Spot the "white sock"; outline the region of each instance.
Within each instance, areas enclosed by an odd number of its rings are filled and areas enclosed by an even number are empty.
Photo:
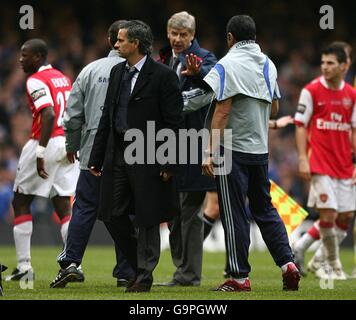
[[[60,230],[62,239],[64,246],[66,243],[67,237],[69,224],[70,220],[70,216],[66,217],[61,220],[61,228]]]
[[[248,277],[244,278],[234,278],[232,279],[240,284],[244,284],[247,279],[248,281]]]
[[[320,234],[322,242],[325,248],[326,255],[326,259],[330,266],[334,268],[339,268],[339,249],[338,242],[336,234],[335,229],[334,227],[324,227],[320,226]]]
[[[335,230],[336,235],[338,240],[338,244],[340,245],[344,239],[345,239],[347,235],[347,231],[343,229],[342,229],[336,225]]]
[[[356,224],[355,222],[353,233],[354,239],[353,238],[354,242],[354,264],[356,269]]]
[[[302,237],[296,242],[295,246],[295,250],[299,251],[304,252],[316,241],[318,240],[314,238],[307,232],[305,233],[304,233]]]
[[[314,255],[314,259],[321,262],[325,261],[326,257],[326,251],[324,246],[322,242],[321,244],[317,250]],[[347,232],[343,229],[342,229],[337,226],[335,228],[335,232],[337,239],[338,244],[339,246],[346,237],[347,236]]]
[[[17,223],[15,218],[15,224],[13,228],[14,239],[18,264],[17,267],[20,271],[24,271],[31,268],[31,258],[30,251],[31,241],[31,237],[33,229],[32,218],[30,214],[27,221],[19,222]],[[23,215],[19,217],[24,217]]]
[[[282,266],[281,267],[282,273],[285,273],[287,271],[288,267],[289,264],[290,266],[290,264],[294,266],[296,268],[295,264],[293,262],[289,262],[287,263]]]
[[[320,246],[319,246],[314,255],[313,259],[316,261],[321,262],[325,261],[326,257],[326,251],[324,246],[322,242],[321,242]]]

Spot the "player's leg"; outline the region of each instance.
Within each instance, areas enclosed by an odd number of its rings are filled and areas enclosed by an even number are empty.
[[[319,220],[318,220],[314,222],[314,223],[303,236],[294,243],[293,250],[295,257],[295,261],[298,268],[303,276],[305,276],[306,272],[304,268],[304,256],[307,249],[316,241],[320,240],[319,224]],[[308,271],[313,271],[313,269],[312,269]],[[315,272],[318,268],[314,271]]]
[[[333,256],[333,251],[329,252],[329,248],[326,247],[324,242],[322,242],[325,247],[326,262],[331,266],[332,277],[337,280],[345,280],[347,277],[343,271],[341,262],[339,258],[340,244],[347,235],[347,231],[352,220],[355,207],[355,189],[351,179],[332,179],[327,177],[324,182],[327,199],[330,199],[329,206],[339,212],[335,218],[334,231],[336,239],[336,248],[334,261],[330,261],[329,255]],[[323,202],[328,202],[327,200]]]
[[[209,191],[206,193],[205,206],[203,215],[204,231],[204,239],[206,239],[210,233],[213,226],[215,222],[219,219],[220,215],[218,199],[218,196],[216,191]]]
[[[51,199],[56,212],[60,220],[61,224],[61,228],[60,230],[63,243],[65,245],[67,237],[69,223],[71,216],[71,209],[72,211],[71,202],[71,197],[67,196],[59,196],[57,195]]]
[[[13,204],[15,215],[15,221],[14,232],[15,244],[19,263],[18,268],[33,272],[30,259],[30,244],[32,232],[32,217],[30,211],[30,206],[34,196],[49,198],[55,174],[55,168],[58,162],[54,158],[56,154],[53,149],[53,141],[57,138],[51,138],[48,143],[45,156],[45,168],[49,175],[48,179],[43,179],[38,175],[36,165],[36,149],[39,141],[31,139],[27,142],[23,149],[19,160],[18,169],[14,183],[14,195]]]
[[[346,238],[347,234],[347,232],[353,220],[354,214],[353,210],[349,212],[340,212],[337,217],[336,220],[336,233],[338,238],[338,242],[340,245],[345,238]]]
[[[318,208],[320,216],[320,231],[321,241],[325,249],[325,260],[327,264],[323,267],[316,271],[316,276],[320,278],[329,278],[332,272],[335,268],[337,270],[342,268],[342,266],[339,257],[339,248],[335,228],[335,224],[337,213],[335,209],[329,208],[322,209]],[[331,269],[328,268],[331,267]]]
[[[353,218],[353,212],[344,212],[338,214],[336,219],[335,226],[335,231],[337,238],[338,245],[340,246],[343,240],[346,238],[348,230]],[[325,261],[325,249],[322,243],[321,244],[316,251],[310,262],[309,261],[308,266],[315,268],[313,267],[319,265]]]
[[[17,266],[10,276],[6,278],[7,281],[12,280],[19,280],[28,274],[33,272],[31,264],[31,256],[30,251],[32,231],[33,229],[32,220],[32,216],[30,210],[30,206],[33,200],[34,196],[32,195],[26,195],[16,192],[14,194],[14,198],[12,202],[14,210],[15,217],[14,222],[13,233],[14,237],[17,260]]]
[[[354,268],[351,275],[352,278],[356,278],[356,222],[354,221],[353,235],[354,247]]]

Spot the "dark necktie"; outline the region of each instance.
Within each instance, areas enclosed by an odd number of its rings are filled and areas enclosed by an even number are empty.
[[[177,71],[178,66],[180,62],[181,61],[177,58],[179,57],[172,57],[172,62],[171,67],[176,73]]]
[[[133,77],[138,70],[134,67],[130,68],[125,68],[124,74],[122,80],[120,88],[119,99],[119,101],[117,109],[116,119],[115,124],[116,122],[116,128],[117,132],[123,132],[127,130],[128,129],[127,118],[127,113],[128,105],[131,93],[131,81]]]

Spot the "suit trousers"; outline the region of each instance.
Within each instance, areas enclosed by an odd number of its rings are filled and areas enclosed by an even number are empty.
[[[173,262],[176,267],[176,270],[173,276],[173,280],[183,284],[200,285],[202,269],[203,243],[203,214],[202,207],[204,202],[206,191],[195,191],[193,192],[180,192],[181,214],[172,220],[168,225],[170,231],[169,240],[171,249],[171,253]]]
[[[114,182],[113,190],[114,194],[114,202],[111,220],[104,223],[107,227],[115,242],[123,253],[132,267],[136,270],[136,283],[141,283],[151,286],[153,282],[153,278],[152,273],[158,263],[160,255],[160,226],[156,225],[147,227],[143,226],[135,226],[134,220],[130,219],[130,215],[133,215],[135,210],[134,205],[134,179],[130,177],[128,165],[125,165],[123,143],[116,143],[113,174]],[[122,138],[121,133],[118,138]]]

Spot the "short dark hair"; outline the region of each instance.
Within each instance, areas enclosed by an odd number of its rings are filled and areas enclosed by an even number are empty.
[[[253,40],[257,39],[256,38],[256,26],[254,21],[250,16],[246,15],[235,15],[228,21],[226,29],[227,33],[231,33],[234,37],[236,41]]]
[[[330,54],[334,54],[336,57],[338,62],[341,63],[346,63],[347,61],[347,56],[344,48],[342,45],[333,43],[322,50],[321,54],[329,55]]]
[[[118,32],[122,25],[128,21],[126,20],[118,20],[114,22],[113,22],[109,28],[108,31],[108,35],[110,40],[110,44],[111,44],[113,48],[116,42],[117,42],[117,38]]]
[[[351,61],[353,60],[352,51],[352,46],[348,43],[344,41],[335,41],[331,43],[331,46],[335,45],[340,46],[346,51],[348,51],[347,55],[348,55]]]
[[[139,20],[130,20],[123,24],[120,28],[121,29],[126,29],[127,31],[127,36],[129,41],[131,42],[135,40],[139,40],[139,52],[142,54],[147,55],[151,54],[153,47],[153,35],[150,26],[143,22]]]
[[[48,47],[45,41],[41,39],[35,38],[36,39],[31,39],[27,41],[22,45],[26,47],[35,54],[40,54],[43,60],[45,60],[47,59],[48,51]]]

